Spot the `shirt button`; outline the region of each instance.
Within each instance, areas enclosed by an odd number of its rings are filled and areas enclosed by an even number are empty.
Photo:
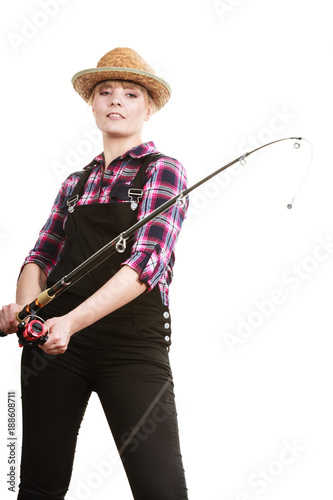
[[[169,341],[170,339],[170,337],[169,336],[165,336],[165,341]]]
[[[170,316],[169,312],[165,311],[163,314],[163,317],[166,319],[168,319]]]
[[[170,325],[169,323],[165,323],[164,326],[165,329],[167,329],[171,326]]]

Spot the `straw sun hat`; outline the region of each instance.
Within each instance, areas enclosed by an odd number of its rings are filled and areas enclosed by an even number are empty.
[[[94,87],[99,83],[106,80],[126,80],[135,82],[145,87],[150,94],[158,110],[166,104],[170,97],[171,93],[171,89],[167,82],[156,76],[153,70],[136,51],[129,48],[115,48],[104,55],[99,61],[96,68],[89,69],[78,72],[73,76],[72,81],[74,88],[87,103]]]

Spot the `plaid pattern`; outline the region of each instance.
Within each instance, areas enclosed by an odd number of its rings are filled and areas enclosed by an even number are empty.
[[[180,207],[176,204],[163,214],[141,228],[136,234],[130,258],[123,263],[137,271],[142,282],[146,283],[148,291],[158,284],[161,294],[162,300],[165,305],[169,304],[169,288],[172,278],[172,271],[175,260],[174,247],[185,216],[188,204],[186,199],[185,207]],[[148,142],[132,149],[116,159],[108,166],[103,177],[104,157],[103,153],[96,157],[97,166],[92,169],[85,187],[85,192],[79,200],[78,205],[97,203],[103,203],[122,202],[118,199],[110,196],[112,188],[119,185],[129,185],[135,176],[141,164],[141,158],[152,153],[158,153],[153,142]],[[40,232],[37,242],[26,258],[23,265],[30,263],[34,263],[40,266],[48,276],[59,261],[64,247],[66,238],[64,230],[67,216],[66,200],[72,193],[79,178],[79,173],[75,172],[64,181],[56,198],[49,217],[46,223]],[[186,172],[178,161],[169,157],[162,157],[148,167],[144,180],[143,196],[138,209],[138,219],[142,219],[166,201],[173,197],[186,188]]]

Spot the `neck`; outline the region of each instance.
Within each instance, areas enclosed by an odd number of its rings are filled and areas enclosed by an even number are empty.
[[[111,162],[115,159],[134,147],[142,144],[142,140],[141,136],[134,138],[133,137],[129,138],[120,138],[114,139],[104,135],[103,138],[103,143],[105,162],[105,170]]]

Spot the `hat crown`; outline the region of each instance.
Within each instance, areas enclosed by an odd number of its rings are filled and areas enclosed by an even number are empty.
[[[128,48],[123,48],[119,47],[112,50],[106,53],[97,63],[97,67],[111,67],[128,68],[141,70],[145,71],[154,75],[155,74],[153,70],[137,52],[132,49]]]

